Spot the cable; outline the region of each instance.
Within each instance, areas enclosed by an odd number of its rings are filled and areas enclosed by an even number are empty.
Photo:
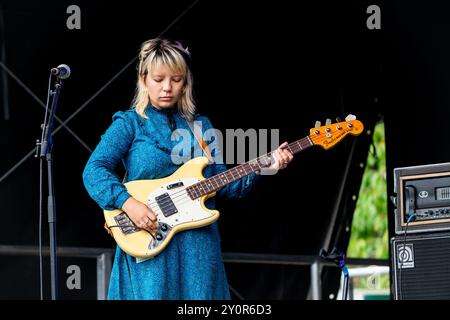
[[[349,277],[349,273],[348,269],[345,264],[345,262],[343,262],[341,269],[344,276],[344,280],[342,294],[342,300],[347,300],[348,292]]]
[[[124,226],[116,225],[108,226],[108,228],[122,228],[120,229],[127,227],[132,227],[136,230],[137,229],[139,231],[144,231],[150,234],[150,236],[154,239],[152,240],[156,240],[155,236],[148,230],[143,228],[138,227],[133,224],[133,226],[129,225],[131,226]]]
[[[402,256],[399,255],[398,257],[400,262],[399,281],[399,292],[400,300],[403,300],[402,291],[402,274],[403,264],[403,260]],[[415,220],[416,218],[416,214],[411,214],[408,219],[406,225],[405,230],[405,234],[403,242],[403,251],[401,252],[405,253],[406,251],[406,246],[407,230],[410,222]]]

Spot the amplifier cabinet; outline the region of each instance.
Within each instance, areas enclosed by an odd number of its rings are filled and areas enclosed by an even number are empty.
[[[412,300],[416,299],[425,300],[431,299],[435,300],[450,299],[450,233],[437,233],[431,234],[417,234],[411,235],[407,234],[406,243],[404,235],[391,238],[391,286],[394,299]]]

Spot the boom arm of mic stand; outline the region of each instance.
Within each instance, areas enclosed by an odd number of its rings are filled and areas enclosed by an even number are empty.
[[[42,142],[41,140],[40,144],[40,158],[46,158],[47,154],[52,147],[52,133],[54,116],[56,112],[57,105],[60,92],[62,84],[61,79],[58,78],[55,84],[55,90],[50,93],[53,97],[52,104],[49,112],[50,116],[47,123],[44,123],[42,129],[44,130]]]

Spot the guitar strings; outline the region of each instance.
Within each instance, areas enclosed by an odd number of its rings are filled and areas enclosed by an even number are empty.
[[[187,201],[191,199],[187,191],[187,188],[184,188],[172,194],[170,198],[173,204],[179,206]],[[311,135],[288,144],[289,151],[293,152],[294,154],[304,149],[300,144],[300,149],[295,152],[292,151],[292,147],[298,148],[300,141],[301,140],[309,138],[310,142],[317,143],[329,138],[323,135],[317,137]],[[166,207],[170,205],[170,203],[160,206],[156,202],[152,202],[147,205],[154,211],[154,212],[160,214],[161,212],[164,216],[163,210],[168,208]],[[271,157],[273,151],[266,154],[246,163],[255,162],[259,164],[259,159],[265,157],[263,158]],[[140,230],[146,231],[155,241],[155,236],[149,230],[138,227],[131,221],[134,227]],[[114,225],[113,226],[109,226],[109,228],[120,228],[124,226]],[[249,173],[238,178],[232,181],[235,181],[239,179],[252,173]],[[229,171],[237,168],[236,166]],[[187,187],[188,188],[194,186],[192,185]],[[334,132],[339,132],[338,130]],[[213,178],[211,177],[206,179]],[[217,176],[221,174],[215,175]]]
[[[313,136],[307,136],[312,140],[310,141],[319,142],[328,139],[327,137],[320,136],[322,137],[316,138]],[[269,157],[271,156],[273,151],[270,152],[251,161],[245,163],[258,162],[259,164],[259,160],[260,158]],[[292,149],[292,147],[298,148],[299,147],[294,145],[298,143],[299,142],[293,142],[288,145],[289,149]],[[171,195],[171,198],[178,193],[186,190],[188,188],[186,188],[176,192]],[[242,176],[237,179],[239,179],[252,173],[248,173],[248,174]],[[226,171],[232,170],[238,167],[238,166],[237,166]],[[222,174],[224,173],[222,173],[215,175],[217,176]],[[154,202],[152,203],[149,204],[158,204]],[[301,148],[299,151],[303,150],[303,148]],[[194,185],[192,185],[188,187],[192,187]],[[209,179],[213,178],[214,177],[210,177]],[[241,164],[241,166],[243,165],[245,164]],[[213,192],[215,191],[211,191],[211,193]],[[172,198],[176,198],[176,195],[175,197]],[[227,180],[229,180],[228,177]],[[307,138],[302,138],[305,139]]]
[[[292,148],[298,148],[299,146],[300,140],[306,140],[309,138],[310,142],[316,143],[319,142],[329,139],[324,133],[321,133],[320,136],[309,135],[304,138],[298,140],[290,143],[288,147],[292,153]],[[241,166],[245,165],[246,163],[250,163],[254,162],[261,163],[258,161],[262,158],[266,157],[266,158],[271,156],[273,151],[271,151],[266,154],[258,157],[257,158],[240,165]],[[335,131],[330,131],[329,134],[333,134],[337,132],[342,132],[339,130],[333,130]],[[225,171],[224,172],[233,170],[234,169],[240,167],[238,166],[235,167]],[[300,149],[295,152],[294,150],[294,154],[295,153],[302,150],[305,148],[300,147]],[[239,179],[252,173],[249,173],[245,175],[238,178]],[[216,176],[223,174],[223,171],[222,173],[215,175]],[[172,194],[175,195],[179,192],[176,192]],[[214,177],[213,175],[213,177],[208,178],[206,179],[210,179]],[[187,189],[183,189],[179,191],[182,191]]]
[[[170,198],[174,205],[179,205],[190,199],[190,196],[188,195],[187,188],[186,188],[176,192],[172,194]],[[156,202],[152,202],[147,205],[154,211],[159,209],[162,214],[164,209],[167,209],[170,203],[161,206]],[[329,138],[323,136],[316,138],[313,136],[307,136],[314,142],[320,142]],[[273,151],[268,153],[253,160],[253,161],[258,162],[258,159],[271,156]],[[289,149],[296,144],[298,144],[297,141],[288,145]],[[304,150],[301,148],[299,151]],[[245,176],[243,176],[238,178],[239,179]],[[187,193],[181,193],[185,191]],[[246,176],[250,174],[246,174]],[[305,139],[307,138],[302,138]],[[193,185],[189,186],[190,187]]]
[[[179,194],[179,193],[187,190],[187,188],[184,189],[180,190],[171,195],[171,200],[172,198],[175,205],[175,199],[182,197],[186,197],[187,193]],[[312,141],[317,143],[318,142],[328,139],[327,137],[322,135],[322,136],[317,138],[313,136],[308,136],[311,140]],[[148,204],[152,209],[155,208],[160,208],[160,206],[155,202],[153,202]],[[258,162],[258,158],[259,159],[263,157],[270,157],[273,151],[264,155],[253,160],[253,161]],[[291,149],[298,143],[297,141],[288,145],[289,149]],[[164,209],[167,208],[167,205],[171,205],[169,203],[165,206],[161,206],[163,210]],[[182,200],[183,198],[179,199],[177,200]],[[298,150],[299,151],[303,149]],[[302,138],[305,139],[307,138]]]
[[[292,153],[292,148],[299,148],[298,144],[300,140],[307,140],[308,137],[311,141],[319,142],[328,139],[325,135],[325,138],[322,133],[321,137],[317,138],[313,136],[308,136],[304,138],[298,140],[289,144],[288,147]],[[270,152],[257,158],[240,165],[241,166],[245,165],[246,163],[250,163],[254,162],[256,163],[260,163],[259,160],[263,158],[271,157],[273,151]],[[186,188],[173,193],[172,195],[175,195],[180,192],[186,190]],[[235,167],[225,171],[223,172],[230,171],[239,167],[240,166]],[[252,173],[252,172],[249,173],[239,177],[238,179],[239,179]],[[301,148],[297,151],[301,151],[305,148]],[[221,174],[214,175],[217,176],[222,174],[224,173],[219,173]],[[208,178],[206,179],[210,179],[214,177],[215,176]],[[338,132],[338,130],[335,130],[334,132]],[[157,204],[154,202],[150,204]],[[192,187],[194,185],[192,185],[188,187]],[[232,176],[234,175],[231,172]],[[228,177],[227,180],[229,180]],[[210,191],[213,192],[215,191]]]
[[[215,176],[218,176],[224,174],[224,172],[237,168],[246,164],[247,163],[258,162],[259,159],[265,157],[270,157],[273,151],[270,152],[253,160],[252,160],[240,165],[225,171],[216,175]],[[187,190],[187,188],[183,189],[182,189],[172,194],[171,197],[172,198],[177,198],[172,196],[176,195],[181,192]],[[253,171],[249,173],[247,173],[234,180],[233,181],[237,180],[252,173]],[[295,145],[293,144],[297,142],[292,142],[288,147],[291,149],[290,145]],[[214,176],[213,177],[206,178],[205,180],[213,178]],[[149,204],[158,204],[155,202],[151,203]],[[192,187],[193,185],[189,186],[187,187]],[[231,180],[229,179],[227,178],[227,180]],[[211,193],[213,192],[215,191],[211,191]],[[199,184],[201,182],[200,180]],[[290,150],[291,151],[292,153],[292,150]],[[214,187],[214,182],[213,185]]]

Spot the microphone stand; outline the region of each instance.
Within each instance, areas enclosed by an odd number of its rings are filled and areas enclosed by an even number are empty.
[[[47,201],[48,217],[50,241],[50,251],[51,285],[51,296],[52,300],[58,299],[58,288],[57,265],[57,249],[56,226],[56,211],[53,184],[53,163],[52,154],[53,144],[52,133],[54,116],[56,112],[59,96],[62,85],[61,78],[57,77],[54,90],[49,90],[49,95],[53,97],[49,115],[50,115],[48,121],[46,121],[47,117],[47,108],[44,124],[40,125],[43,131],[41,137],[42,137],[41,141],[37,140],[37,151],[36,155],[39,154],[40,159],[45,159],[47,162],[48,184],[48,196]]]

